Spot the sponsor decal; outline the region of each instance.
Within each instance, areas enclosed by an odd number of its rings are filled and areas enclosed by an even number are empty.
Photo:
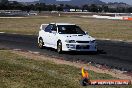
[[[109,79],[105,80],[104,79],[102,80],[90,80],[88,71],[85,71],[84,68],[81,68],[81,72],[82,76],[81,84],[82,86],[93,85],[127,85],[131,84],[131,81],[126,79],[113,79],[107,80]]]

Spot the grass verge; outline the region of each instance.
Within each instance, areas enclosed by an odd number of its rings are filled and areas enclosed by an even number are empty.
[[[125,40],[132,40],[132,21],[128,21],[114,20],[97,19],[86,18],[72,17],[68,17],[62,16],[64,17],[34,17],[15,19],[16,18],[12,19],[4,18],[0,19],[0,32],[15,33],[26,34],[30,34],[37,35],[39,30],[40,25],[44,23],[63,22],[74,23],[82,27],[82,29],[89,32],[89,34],[93,36],[93,37],[100,38],[118,39]]]
[[[77,68],[72,66],[56,64],[52,62],[48,61],[42,61],[31,59],[18,55],[7,50],[0,50],[0,84],[0,88],[84,88],[80,86],[79,81],[81,78],[80,73],[80,69]],[[89,73],[91,77],[91,79],[114,79],[112,76],[105,74],[96,73],[92,71],[89,71]],[[111,86],[96,86],[96,88],[127,88],[131,88],[132,86],[122,86],[118,87],[114,86],[110,87]],[[94,86],[89,86],[86,88],[95,88]]]

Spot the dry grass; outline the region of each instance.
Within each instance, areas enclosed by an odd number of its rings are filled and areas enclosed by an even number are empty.
[[[88,31],[91,36],[98,38],[106,38],[115,39],[128,40],[132,40],[132,21],[128,21],[114,20],[95,19],[87,18],[71,17],[32,17],[28,18],[14,19],[0,19],[0,31],[2,31],[10,33],[15,33],[26,34],[30,34],[37,35],[39,28],[42,23],[59,22],[65,22],[78,24],[80,26],[86,31]]]
[[[72,66],[56,64],[52,62],[48,61],[44,61],[37,59],[27,58],[17,54],[11,53],[11,51],[5,50],[0,50],[0,84],[0,88],[84,88],[80,85],[79,81],[81,78],[80,71],[81,70],[77,68]],[[89,71],[89,72],[91,79],[113,79],[113,77],[109,75],[105,74],[96,73],[92,71]],[[112,86],[114,87],[109,86],[104,86],[104,88],[119,88],[115,86]],[[86,88],[94,88],[94,86],[89,86]],[[102,86],[97,86],[97,88],[102,88]],[[130,86],[125,86],[125,88],[128,88],[132,86]],[[124,88],[123,86],[122,88]]]
[[[79,81],[81,78],[80,69],[77,68],[72,66],[61,64],[56,64],[48,60],[43,60],[43,61],[38,58],[32,59],[34,58],[29,58],[10,52],[12,51],[4,50],[0,50],[0,88],[85,88],[80,85]],[[106,74],[96,73],[92,71],[89,71],[90,78],[93,79],[116,79],[111,76]],[[124,88],[131,88],[132,86],[132,85],[116,86],[107,86],[103,85],[105,86],[87,86],[86,88]]]

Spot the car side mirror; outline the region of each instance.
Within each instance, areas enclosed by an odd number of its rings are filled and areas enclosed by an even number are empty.
[[[85,31],[85,34],[88,35],[88,33],[89,32]]]

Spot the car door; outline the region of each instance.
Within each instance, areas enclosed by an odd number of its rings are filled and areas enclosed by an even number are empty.
[[[51,42],[50,38],[51,40],[50,35],[52,27],[50,24],[45,28],[43,35],[43,40],[46,46],[50,46],[50,40]]]
[[[49,35],[50,41],[50,45],[51,43],[52,47],[56,47],[57,43],[57,28],[55,24],[50,25],[52,26],[51,31],[51,33]]]

